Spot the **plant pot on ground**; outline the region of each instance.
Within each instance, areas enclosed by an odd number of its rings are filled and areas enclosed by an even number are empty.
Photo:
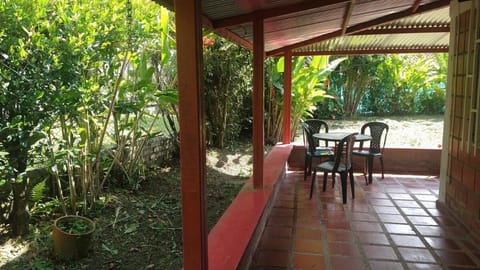
[[[92,220],[82,216],[69,215],[63,216],[55,220],[53,228],[53,235],[52,233],[54,250],[55,255],[59,258],[66,259],[79,259],[87,256],[90,245],[91,239],[95,230],[95,224]]]

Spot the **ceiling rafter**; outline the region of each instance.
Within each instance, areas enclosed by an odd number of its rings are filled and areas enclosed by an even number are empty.
[[[355,0],[351,0],[347,5],[344,16],[344,19],[342,23],[342,36],[345,35],[347,28],[349,24],[352,13],[354,8],[355,2]]]
[[[241,37],[235,33],[227,29],[215,29],[212,22],[207,16],[203,15],[202,16],[202,25],[211,30],[217,34],[243,47],[250,50],[253,50],[253,44],[249,41],[248,40]],[[152,0],[155,2],[171,11],[175,11],[174,5],[174,1],[172,0]]]
[[[362,23],[348,27],[344,34],[351,35],[357,32],[359,32],[375,26],[379,25],[405,17],[430,11],[448,6],[451,0],[439,0],[441,1],[434,2],[420,6],[412,13],[410,8],[406,10],[391,14],[375,19]],[[341,37],[343,30],[337,30],[324,35],[318,36],[311,39],[300,42],[267,52],[267,56],[272,56],[279,55],[283,54],[285,50],[293,50],[297,48],[305,46],[337,37]]]
[[[254,19],[261,18],[265,19],[284,15],[292,13],[299,12],[307,10],[341,3],[351,1],[349,0],[329,0],[319,1],[311,0],[307,2],[302,2],[285,6],[268,9],[260,10],[245,14],[240,15],[212,21],[213,25],[215,29],[219,28],[223,28],[246,23],[251,23]]]
[[[421,0],[415,0],[411,8],[411,13],[415,13],[420,5],[421,4]]]
[[[211,30],[217,34],[247,49],[252,50],[253,50],[253,44],[249,41],[241,37],[235,33],[225,28],[220,28],[216,29],[214,28],[211,20],[207,17],[203,15],[202,16],[202,22],[203,26]]]

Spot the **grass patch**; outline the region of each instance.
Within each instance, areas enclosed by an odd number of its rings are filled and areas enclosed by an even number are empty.
[[[389,131],[386,144],[386,148],[393,147],[409,147],[432,148],[441,148],[443,143],[442,139],[443,135],[444,115],[417,115],[415,116],[399,116],[377,117],[359,117],[347,120],[326,120],[329,126],[329,131],[332,132],[338,131],[353,132],[360,132],[361,126],[365,123],[372,121],[377,121],[384,122],[389,125]],[[302,134],[300,129],[295,138],[295,142],[302,142]]]

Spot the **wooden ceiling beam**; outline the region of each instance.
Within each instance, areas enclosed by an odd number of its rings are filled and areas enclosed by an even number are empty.
[[[211,30],[217,34],[241,46],[249,50],[253,50],[253,44],[249,41],[239,36],[235,33],[225,28],[214,29],[213,24],[209,18],[205,16],[202,16],[202,22],[203,26]]]
[[[421,4],[421,0],[415,0],[413,4],[412,5],[411,9],[411,13],[415,13],[420,5]]]
[[[354,8],[355,2],[355,0],[351,0],[347,5],[344,16],[344,19],[342,23],[342,36],[345,35],[347,28],[349,24],[352,13]]]
[[[399,19],[413,15],[422,13],[445,7],[449,5],[450,0],[438,0],[440,1],[433,2],[421,6],[412,14],[410,9],[391,14],[369,21],[352,26],[347,28],[345,35],[351,35],[357,32],[363,31],[375,26]],[[330,39],[341,36],[343,32],[342,29],[336,31],[307,40],[293,44],[277,49],[267,52],[267,56],[281,55],[284,51],[289,50],[294,50],[294,49],[312,44]]]
[[[342,30],[336,30],[338,31],[331,32],[305,41],[290,45],[274,50],[267,52],[267,56],[273,56],[280,55],[284,53],[284,51],[290,50],[294,50],[294,49],[312,44],[319,42],[337,37],[340,37],[342,33]]]
[[[259,10],[249,13],[240,15],[217,20],[212,21],[215,29],[219,28],[223,28],[231,26],[253,22],[254,19],[260,18],[265,19],[302,11],[331,5],[351,1],[349,0],[329,0],[319,1],[311,0],[307,2],[302,2],[285,6],[277,7],[269,9]]]

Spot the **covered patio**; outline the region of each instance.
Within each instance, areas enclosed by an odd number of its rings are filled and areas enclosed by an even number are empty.
[[[341,266],[358,269],[474,269],[479,267],[478,230],[480,226],[480,120],[477,106],[480,102],[478,77],[479,3],[475,1],[424,0],[300,1],[181,1],[156,0],[176,12],[180,123],[184,269],[345,269]],[[411,177],[392,175],[367,187],[361,178],[356,180],[357,198],[346,205],[339,204],[337,191],[331,188],[325,193],[316,191],[314,200],[306,200],[305,191],[309,184],[304,182],[296,171],[287,166],[294,147],[290,142],[291,59],[294,55],[441,52],[448,52],[450,57],[444,132],[438,178]],[[205,126],[203,118],[202,59],[202,25],[253,51],[253,175],[212,231],[208,234],[206,225],[205,164]],[[285,56],[283,145],[278,145],[264,158],[263,63],[265,56]],[[403,168],[403,174],[409,174],[409,168]]]

